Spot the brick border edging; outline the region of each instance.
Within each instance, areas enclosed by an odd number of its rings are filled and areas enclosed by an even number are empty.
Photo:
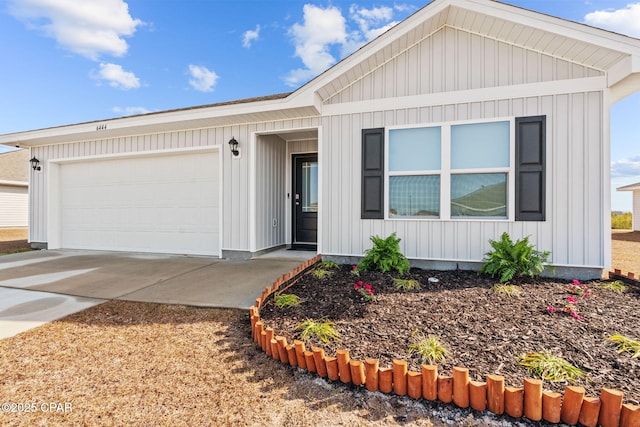
[[[585,388],[576,386],[566,386],[564,393],[543,391],[541,380],[525,378],[522,387],[505,386],[503,376],[488,374],[484,382],[469,380],[469,369],[462,367],[454,367],[451,375],[438,374],[438,368],[434,365],[422,365],[421,372],[409,371],[405,360],[393,360],[391,367],[380,368],[377,359],[351,360],[348,350],[337,350],[335,356],[327,356],[321,347],[305,348],[304,342],[296,340],[290,345],[285,337],[277,335],[273,328],[264,326],[259,314],[263,302],[280,288],[291,283],[322,259],[320,254],[280,277],[264,290],[249,310],[253,340],[269,356],[286,364],[297,367],[331,380],[365,387],[370,391],[376,391],[414,398],[453,404],[461,408],[471,408],[478,411],[489,411],[497,415],[506,414],[514,418],[525,417],[534,421],[543,420],[552,423],[580,424],[586,427],[636,427],[640,425],[640,405],[623,404],[624,393],[619,390],[603,388],[599,397],[585,397]]]

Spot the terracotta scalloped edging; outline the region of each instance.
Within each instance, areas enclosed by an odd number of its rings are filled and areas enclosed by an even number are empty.
[[[369,390],[408,396],[415,399],[438,400],[444,403],[451,403],[461,408],[469,407],[479,411],[488,410],[496,414],[506,414],[515,418],[526,417],[534,421],[543,420],[551,423],[580,424],[586,427],[640,427],[640,405],[623,404],[623,391],[603,388],[599,397],[587,397],[583,387],[567,386],[564,393],[542,391],[542,381],[528,378],[524,379],[522,387],[509,387],[504,385],[504,376],[488,374],[485,382],[469,381],[468,368],[454,367],[451,375],[439,375],[437,366],[423,365],[421,372],[407,371],[407,361],[394,360],[391,368],[379,368],[379,360],[369,359],[362,361],[350,359],[348,350],[338,350],[335,356],[324,355],[324,349],[315,347],[308,351],[303,342],[296,340],[291,344],[269,327],[265,328],[258,314],[263,302],[284,285],[288,285],[322,259],[317,255],[281,277],[264,290],[254,306],[249,309],[253,339],[266,354],[284,363],[315,373],[324,378],[365,387]],[[612,274],[637,283],[632,273],[625,277],[617,270]]]
[[[609,271],[609,279],[617,279],[636,286],[640,286],[640,277],[636,277],[636,273],[628,272],[625,276],[620,269],[616,269],[613,271]]]

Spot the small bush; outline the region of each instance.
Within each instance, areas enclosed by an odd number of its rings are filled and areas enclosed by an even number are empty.
[[[408,353],[411,355],[416,354],[420,356],[421,363],[435,364],[444,362],[449,354],[449,351],[440,343],[440,339],[438,336],[430,335],[426,336],[422,331],[415,330],[412,335],[418,336],[418,341],[410,344],[408,348]]]
[[[335,330],[333,322],[321,322],[323,323],[316,322],[310,319],[308,319],[297,325],[297,329],[301,330],[300,336],[302,340],[307,340],[311,338],[316,338],[324,343],[328,343],[331,340],[339,340],[339,333]]]
[[[313,276],[319,279],[322,279],[330,277],[333,275],[333,271],[318,268],[314,270],[313,271]]]
[[[632,215],[630,212],[620,213],[613,213],[612,211],[611,218],[611,229],[632,229]]]
[[[362,271],[373,270],[383,272],[388,272],[394,270],[401,274],[408,272],[410,268],[408,260],[401,252],[399,246],[400,238],[396,238],[396,234],[394,233],[384,239],[377,236],[373,236],[369,239],[373,242],[373,247],[365,251],[365,255],[358,265],[357,269]]]
[[[554,355],[549,351],[544,351],[540,352],[528,353],[523,356],[518,356],[519,364],[528,368],[532,376],[552,381],[575,381],[585,375],[582,370],[572,365],[564,359]]]
[[[488,252],[483,260],[486,263],[481,267],[480,272],[489,274],[493,277],[498,276],[501,283],[506,282],[517,276],[537,277],[544,269],[550,253],[549,251],[542,252],[535,250],[533,245],[529,244],[528,236],[514,243],[512,241],[507,233],[503,233],[499,241],[489,240],[490,244],[493,248],[493,251]]]
[[[409,291],[419,289],[421,288],[421,284],[416,280],[412,279],[406,279],[394,278],[393,280],[394,286],[395,284],[396,289],[403,291]]]
[[[282,308],[289,308],[297,306],[301,304],[301,300],[297,295],[293,294],[280,294],[274,296],[274,302],[277,307]]]
[[[599,289],[606,289],[621,293],[626,291],[627,290],[627,286],[620,280],[615,280],[617,281],[609,282],[604,282],[597,285]]]
[[[502,295],[511,296],[519,296],[522,294],[522,290],[520,286],[504,284],[495,284],[492,289],[497,293]]]
[[[340,266],[336,263],[332,261],[322,261],[317,264],[317,268],[330,270],[333,269],[338,269],[339,267]]]
[[[632,358],[636,358],[640,357],[640,341],[635,340],[621,335],[614,335],[605,340],[616,344],[618,348],[618,353],[630,353]]]

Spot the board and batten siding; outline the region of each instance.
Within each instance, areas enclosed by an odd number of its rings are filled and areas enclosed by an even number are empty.
[[[416,95],[499,87],[602,76],[603,72],[506,43],[450,27],[445,27],[410,47],[382,66],[370,72],[341,91],[326,98],[324,103],[333,104]]]
[[[529,236],[532,243],[541,250],[552,251],[552,263],[563,266],[579,266],[602,267],[604,262],[603,231],[603,205],[610,202],[605,200],[604,177],[608,156],[603,155],[603,133],[604,101],[602,92],[588,92],[490,101],[360,113],[323,118],[323,128],[328,142],[324,151],[325,163],[323,194],[325,218],[322,230],[323,254],[339,256],[361,256],[365,250],[371,247],[370,235],[388,236],[395,231],[401,239],[401,249],[408,258],[431,260],[479,262],[490,248],[488,239],[498,239],[502,232],[507,232],[514,238]],[[450,122],[536,115],[547,115],[547,214],[545,222],[519,222],[503,220],[360,220],[361,129],[405,125]]]
[[[640,231],[640,190],[634,190],[633,193],[632,220],[632,230],[636,231]]]
[[[286,142],[276,135],[258,135],[256,143],[256,168],[255,191],[256,214],[255,251],[258,251],[285,244],[285,208],[284,201],[286,173]]]
[[[92,158],[126,154],[133,154],[189,148],[215,146],[220,146],[220,166],[223,170],[221,186],[222,196],[222,250],[247,251],[251,250],[250,233],[250,193],[249,189],[252,152],[249,148],[252,134],[258,132],[262,133],[275,132],[283,130],[317,127],[320,122],[317,118],[305,118],[270,122],[158,133],[116,138],[99,139],[80,142],[32,147],[32,153],[41,161],[42,171],[32,174],[30,198],[30,209],[39,211],[32,211],[30,217],[30,242],[47,243],[47,162],[51,160]],[[233,136],[238,140],[241,153],[240,159],[233,159],[227,144]]]

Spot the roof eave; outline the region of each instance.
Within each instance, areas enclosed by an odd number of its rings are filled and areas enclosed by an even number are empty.
[[[272,99],[260,101],[237,103],[233,102],[125,117],[62,126],[37,130],[0,135],[0,144],[10,145],[33,146],[64,142],[101,139],[129,135],[145,134],[166,131],[170,128],[175,129],[175,124],[182,124],[176,129],[193,129],[220,126],[232,123],[236,125],[264,120],[267,117],[273,117],[274,120],[288,118],[305,117],[318,114],[318,109],[314,102],[307,97],[290,98],[291,93],[280,99]]]

